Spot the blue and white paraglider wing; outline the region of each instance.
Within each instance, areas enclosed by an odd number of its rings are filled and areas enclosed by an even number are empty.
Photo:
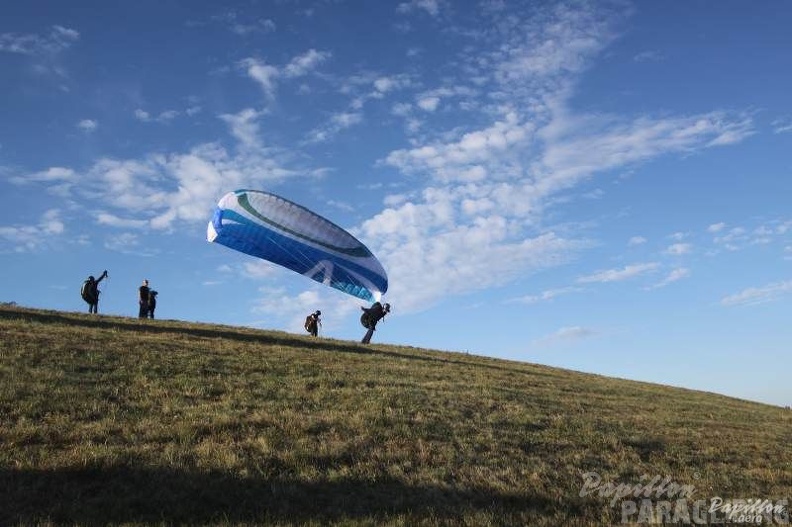
[[[376,301],[387,291],[388,283],[386,274],[381,264],[366,246],[349,233],[330,221],[299,205],[271,193],[253,190],[237,190],[222,197],[207,228],[207,240],[282,266],[329,286],[364,300]]]

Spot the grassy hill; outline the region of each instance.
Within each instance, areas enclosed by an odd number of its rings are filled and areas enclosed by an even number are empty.
[[[0,525],[540,525],[607,525],[642,519],[629,511],[633,502],[663,519],[663,502],[690,507],[695,500],[758,498],[774,501],[792,497],[792,411],[712,394],[475,356],[377,344],[371,345],[236,327],[34,310],[5,306],[0,311]],[[653,494],[648,500],[612,496],[617,484]],[[655,484],[660,477],[685,489]]]

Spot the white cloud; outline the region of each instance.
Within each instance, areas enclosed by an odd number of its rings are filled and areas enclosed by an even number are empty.
[[[397,12],[402,13],[409,13],[415,11],[423,11],[436,18],[439,15],[441,6],[443,2],[440,0],[409,0],[411,1],[402,3],[397,6]]]
[[[774,133],[778,134],[792,132],[792,120],[788,119],[777,119],[771,123]]]
[[[772,283],[762,287],[750,287],[736,294],[724,297],[720,302],[724,306],[753,305],[773,301],[785,294],[792,292],[792,281],[778,282]]]
[[[728,135],[735,141],[746,137],[753,133],[752,124],[748,118],[738,117],[730,119],[718,112],[685,118],[672,118],[657,120],[642,118],[630,123],[619,122],[609,118],[587,119],[559,114],[549,126],[541,131],[540,135],[549,143],[542,159],[543,177],[540,184],[549,192],[569,187],[595,173],[626,166],[671,152],[689,152],[719,144],[718,138]]]
[[[729,251],[736,251],[744,249],[751,245],[767,245],[779,241],[789,231],[792,226],[792,220],[778,219],[770,220],[751,228],[747,227],[734,227],[726,231],[725,224],[716,224],[718,229],[709,228],[708,231],[718,235],[712,239],[715,244]]]
[[[710,233],[716,233],[722,231],[726,226],[727,225],[723,222],[719,222],[719,223],[712,224],[708,226],[707,231]]]
[[[632,236],[628,241],[628,245],[631,246],[635,246],[645,244],[647,241],[647,239],[641,236]]]
[[[150,254],[149,250],[141,250],[142,247],[139,235],[132,233],[121,233],[108,236],[105,241],[104,246],[106,249],[126,254],[137,254],[141,255]]]
[[[654,62],[663,61],[664,57],[661,52],[655,51],[645,51],[635,55],[632,59],[636,62]]]
[[[46,234],[54,235],[63,233],[65,229],[64,225],[60,219],[60,211],[57,209],[52,209],[45,212],[42,217],[40,224],[40,229]]]
[[[390,76],[382,76],[375,79],[373,83],[376,92],[383,94],[396,90],[402,89],[411,86],[411,79],[406,75],[392,75]]]
[[[27,34],[5,33],[0,34],[0,52],[8,52],[34,56],[49,55],[54,55],[68,48],[79,39],[80,34],[75,30],[58,25],[53,25],[49,33],[44,35],[34,34]]]
[[[257,147],[259,143],[258,135],[260,127],[258,121],[264,112],[257,111],[251,108],[247,108],[236,114],[226,114],[220,115],[220,119],[226,122],[230,127],[232,135],[239,140],[242,145],[246,147]]]
[[[424,97],[417,101],[417,106],[426,111],[431,112],[436,110],[440,102],[440,97]]]
[[[457,208],[459,197],[441,189],[429,189],[423,193],[424,203],[406,202],[395,208],[388,208],[361,226],[361,236],[385,264],[392,286],[388,294],[399,298],[402,311],[422,310],[449,295],[505,284],[518,275],[524,276],[532,272],[569,261],[586,243],[560,237],[553,233],[546,233],[533,237],[517,236],[520,232],[509,220],[499,215],[479,216],[461,222]]]
[[[2,252],[31,252],[46,247],[55,239],[65,232],[65,226],[60,217],[60,209],[50,209],[43,213],[37,225],[24,225],[0,226],[0,239],[4,240]]]
[[[553,333],[535,340],[532,344],[539,345],[548,345],[566,342],[573,342],[582,340],[597,336],[601,333],[593,329],[580,326],[572,326],[570,327],[563,327]]]
[[[717,236],[713,240],[715,244],[719,245],[730,251],[735,251],[740,249],[749,241],[748,231],[742,227],[734,227],[724,234]]]
[[[257,279],[268,278],[276,275],[279,271],[275,264],[262,260],[256,260],[243,263],[242,268],[243,275],[249,278]]]
[[[293,78],[303,76],[309,73],[313,70],[320,64],[330,58],[331,54],[328,52],[319,51],[311,49],[306,52],[292,59],[288,65],[283,69],[283,75],[288,78]]]
[[[113,214],[105,212],[100,212],[96,214],[96,219],[99,224],[120,228],[143,228],[147,226],[148,222],[144,220],[128,219],[121,218]]]
[[[77,125],[77,127],[88,133],[95,131],[98,127],[98,123],[96,120],[86,119],[82,119]]]
[[[160,113],[157,120],[161,122],[167,122],[171,121],[176,118],[179,114],[179,112],[174,110],[167,110]]]
[[[645,263],[641,264],[628,265],[621,269],[614,269],[597,272],[593,274],[581,277],[577,279],[577,283],[600,283],[621,281],[633,278],[640,275],[655,271],[659,267],[659,263]]]
[[[692,251],[692,244],[688,243],[677,243],[673,244],[666,248],[665,253],[671,255],[678,256],[688,254]]]
[[[363,118],[362,113],[356,112],[342,112],[331,116],[329,122],[320,127],[313,130],[308,134],[308,142],[317,143],[327,141],[341,131],[345,129],[349,128],[362,122]]]
[[[19,184],[25,184],[34,182],[51,183],[73,183],[77,181],[78,175],[73,169],[62,167],[52,167],[46,170],[22,176],[16,176],[9,179],[12,183]]]
[[[466,133],[454,141],[445,144],[437,143],[408,150],[398,150],[390,153],[385,160],[386,163],[409,173],[418,172],[428,172],[441,181],[452,181],[459,178],[460,167],[483,163],[498,163],[512,150],[530,141],[534,125],[530,123],[520,123],[516,113],[508,112],[503,119],[485,129]]]
[[[257,33],[263,34],[275,32],[277,27],[274,21],[270,19],[261,19],[253,21],[253,23],[243,23],[239,22],[234,19],[233,23],[229,26],[232,32],[241,36],[246,36]]]
[[[319,51],[311,49],[303,54],[295,57],[286,65],[281,68],[268,64],[257,58],[246,58],[239,62],[240,66],[244,68],[248,76],[260,85],[268,99],[274,99],[279,78],[292,79],[307,75],[332,55],[328,52]]]
[[[584,291],[583,289],[578,287],[566,287],[564,288],[546,290],[539,294],[535,295],[528,295],[514,299],[513,302],[532,304],[544,301],[549,301],[559,296],[576,292]]]
[[[259,84],[268,98],[273,100],[276,90],[276,81],[280,73],[276,67],[267,64],[257,59],[251,58],[241,60],[241,65],[246,69],[247,75]]]
[[[656,284],[646,289],[655,289],[665,287],[670,284],[682,279],[689,277],[691,273],[689,269],[685,268],[676,268],[669,273],[665,278]]]

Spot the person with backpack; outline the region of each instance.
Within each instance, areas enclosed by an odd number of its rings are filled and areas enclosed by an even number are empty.
[[[386,303],[383,306],[380,302],[376,302],[369,308],[361,307],[363,313],[360,318],[360,321],[363,326],[368,329],[361,342],[366,344],[370,343],[370,340],[376,328],[376,324],[386,316],[390,311],[390,304]]]
[[[88,279],[83,282],[81,289],[81,296],[85,302],[89,304],[89,313],[98,314],[98,304],[100,292],[98,286],[101,281],[108,276],[107,270],[104,270],[97,281],[92,274]]]
[[[148,317],[154,320],[154,314],[156,306],[158,292],[154,290],[150,290],[149,294],[148,309]]]
[[[312,336],[317,337],[318,335],[318,329],[321,325],[320,315],[322,311],[318,310],[313,313],[307,316],[305,320],[304,327]]]
[[[148,318],[150,297],[150,291],[148,279],[144,279],[141,286],[139,288],[139,318]]]

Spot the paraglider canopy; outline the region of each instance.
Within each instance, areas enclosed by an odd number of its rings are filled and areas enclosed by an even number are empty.
[[[272,193],[254,190],[238,190],[228,193],[221,198],[207,227],[207,240],[258,258],[272,262],[351,295],[369,301],[378,300],[388,287],[387,276],[381,264],[365,245],[348,232],[330,221],[304,207]]]

